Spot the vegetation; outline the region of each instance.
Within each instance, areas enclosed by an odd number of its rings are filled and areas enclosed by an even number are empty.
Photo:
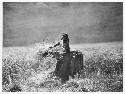
[[[77,92],[110,92],[122,92],[123,90],[123,52],[122,43],[112,43],[110,44],[112,45],[102,44],[98,46],[92,46],[84,47],[84,45],[83,45],[79,48],[74,49],[82,51],[83,55],[83,69],[81,75],[76,74],[74,78],[70,77],[69,81],[68,81],[64,84],[61,83],[60,78],[57,77],[53,75],[53,72],[55,68],[57,60],[51,55],[48,55],[46,58],[41,56],[41,53],[44,53],[47,48],[50,44],[46,45],[40,44],[30,47],[12,47],[3,48],[2,69],[2,84],[3,92],[10,91],[13,87],[17,86],[19,88],[18,91],[39,92],[45,91],[52,92],[59,91],[64,92],[68,91]],[[58,49],[53,49],[56,50]]]

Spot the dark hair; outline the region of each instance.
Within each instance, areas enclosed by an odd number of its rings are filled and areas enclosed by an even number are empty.
[[[68,38],[68,34],[64,33],[62,34],[63,38],[67,38],[66,39]]]

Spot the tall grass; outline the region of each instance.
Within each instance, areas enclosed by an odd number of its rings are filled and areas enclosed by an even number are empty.
[[[75,79],[74,79],[70,77],[70,80],[65,83],[66,84],[61,84],[60,78],[57,77],[53,75],[53,72],[55,68],[57,60],[51,55],[47,56],[49,57],[44,58],[41,54],[45,52],[48,47],[53,44],[46,44],[48,45],[42,44],[37,44],[31,47],[19,48],[4,48],[2,61],[2,79],[3,77],[2,83],[3,91],[9,91],[14,85],[18,85],[22,90],[23,91],[33,91],[37,92],[48,91],[52,92],[56,91],[60,91],[65,92],[65,91],[80,92],[89,92],[89,91],[93,92],[97,92],[102,91],[100,92],[116,91],[118,92],[123,91],[123,49],[121,44],[121,46],[117,46],[117,44],[113,43],[113,45],[107,46],[101,44],[101,46],[99,47],[90,47],[86,48],[82,47],[77,50],[80,50],[83,54],[83,59],[84,59],[83,63],[84,67],[80,76],[76,75],[75,74]]]

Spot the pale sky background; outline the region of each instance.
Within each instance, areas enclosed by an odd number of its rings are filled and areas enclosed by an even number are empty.
[[[90,43],[119,41],[123,41],[123,7],[122,3],[118,2],[114,3],[112,2],[102,3],[104,2],[97,3],[99,2],[88,2],[90,3],[85,2],[81,3],[81,2],[67,2],[55,3],[51,2],[41,3],[30,3],[16,2],[14,3],[3,3],[3,46],[26,46],[32,44],[36,42],[41,42],[44,40],[54,41],[56,39],[64,32],[69,34],[71,44]]]

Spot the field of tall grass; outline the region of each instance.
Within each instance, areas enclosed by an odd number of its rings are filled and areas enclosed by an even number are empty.
[[[80,50],[83,54],[83,63],[84,67],[80,76],[76,75],[75,74],[75,78],[70,77],[70,80],[68,81],[64,84],[62,84],[60,78],[57,77],[53,75],[53,72],[56,66],[57,60],[51,56],[51,55],[45,58],[40,56],[39,54],[45,51],[51,44],[35,44],[34,46],[26,47],[9,47],[3,48],[2,67],[2,87],[3,92],[9,92],[12,87],[17,86],[19,87],[22,92],[46,92],[76,92],[122,92],[123,90],[123,47],[122,42],[115,42],[113,43],[107,43],[89,44],[75,45],[71,46],[71,50]]]

